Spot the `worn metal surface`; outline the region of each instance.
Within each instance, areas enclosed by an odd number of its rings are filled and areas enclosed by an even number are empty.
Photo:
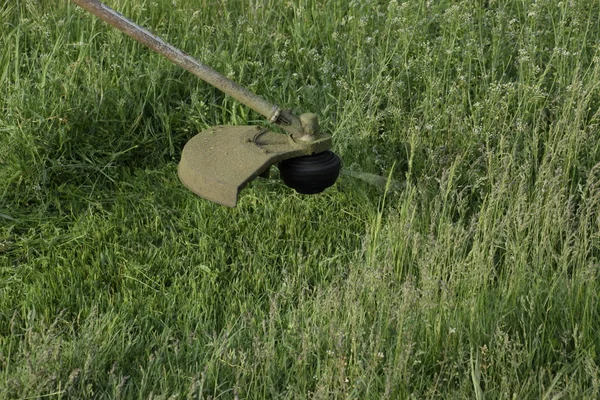
[[[271,122],[275,122],[277,116],[281,111],[277,105],[272,104],[254,93],[227,78],[210,67],[205,65],[141,27],[114,10],[97,0],[71,0],[76,4],[156,52],[164,56],[174,63],[189,71],[203,80],[268,118]]]
[[[309,134],[305,127],[304,121],[289,110],[283,110],[228,78],[154,35],[125,17],[121,14],[97,0],[71,0],[76,4],[156,52],[162,55],[175,64],[180,66],[198,77],[244,104],[267,118],[270,122],[278,125],[296,138],[302,138],[306,141],[318,140],[318,137]]]
[[[235,207],[239,191],[249,182],[266,171],[273,164],[286,159],[321,152],[331,148],[331,138],[327,137],[307,143],[300,143],[289,136],[275,133],[261,127],[253,126],[218,126],[202,132],[193,137],[184,147],[178,169],[179,178],[186,187],[201,197],[226,206]]]

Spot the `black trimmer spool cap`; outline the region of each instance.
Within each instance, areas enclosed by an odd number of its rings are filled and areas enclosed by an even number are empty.
[[[339,175],[341,168],[341,158],[329,149],[320,153],[288,159],[277,164],[280,171],[280,175],[284,183],[299,193],[304,194],[316,194],[321,192],[335,183]]]

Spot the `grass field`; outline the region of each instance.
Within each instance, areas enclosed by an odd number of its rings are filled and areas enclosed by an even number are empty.
[[[277,180],[255,180],[243,191],[237,209],[227,209],[196,197],[179,183],[175,170],[184,144],[197,132],[217,124],[264,124],[263,118],[64,0],[0,0],[0,399],[222,399],[279,398],[302,399],[598,399],[600,387],[600,0],[377,1],[373,0],[106,0],[107,4],[195,57],[277,104],[302,112],[317,112],[347,170],[334,187],[317,196],[300,196]],[[354,178],[362,172],[391,178],[386,190]]]

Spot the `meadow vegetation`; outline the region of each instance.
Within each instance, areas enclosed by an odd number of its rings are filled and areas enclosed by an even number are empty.
[[[199,131],[218,124],[265,124],[260,116],[66,1],[0,0],[0,399],[134,398],[145,399],[205,398],[424,399],[596,399],[600,390],[600,2],[596,0],[466,0],[462,1],[302,0],[106,0],[107,4],[192,55],[273,102],[300,112],[318,112],[348,170],[383,175],[399,184],[380,189],[345,174],[334,187],[317,196],[300,196],[277,180],[255,180],[243,191],[237,209],[227,209],[196,197],[179,183],[175,170],[184,143]]]

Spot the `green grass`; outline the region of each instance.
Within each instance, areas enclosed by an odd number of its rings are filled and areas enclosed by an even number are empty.
[[[283,1],[107,0],[107,4],[276,104],[302,112],[318,112],[348,170],[335,186],[319,196],[299,196],[276,180],[256,180],[243,190],[237,209],[227,209],[196,197],[180,185],[175,170],[184,143],[196,133],[212,125],[264,123],[261,117],[66,1],[0,0],[0,399],[339,398],[597,399],[600,385],[600,2],[543,0],[395,1]],[[395,182],[385,191],[354,178],[364,173],[388,176]]]

